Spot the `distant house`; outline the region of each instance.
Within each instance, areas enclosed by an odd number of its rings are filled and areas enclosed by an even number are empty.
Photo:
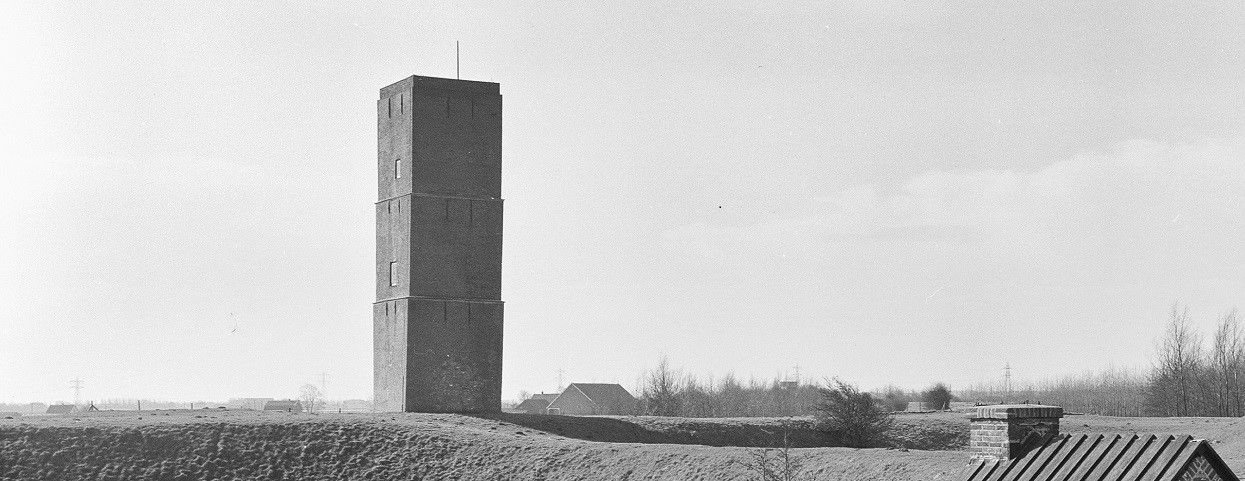
[[[572,383],[546,407],[547,414],[580,415],[613,415],[634,414],[637,407],[637,400],[619,384],[587,383]]]
[[[515,412],[530,414],[545,414],[550,401],[533,397],[523,401],[512,410]]]
[[[303,412],[303,407],[300,401],[296,400],[273,400],[265,402],[263,409],[265,411],[279,411],[299,413]]]
[[[234,409],[263,410],[267,402],[273,401],[273,398],[237,398],[229,400],[226,404],[227,408]]]
[[[48,406],[46,413],[49,414],[68,414],[76,411],[76,406],[71,404],[54,404]]]
[[[547,414],[547,406],[561,394],[557,393],[540,393],[530,395],[529,398],[522,401],[509,411],[509,412],[532,414]]]

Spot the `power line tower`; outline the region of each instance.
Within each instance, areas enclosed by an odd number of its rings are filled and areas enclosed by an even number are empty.
[[[71,385],[75,393],[74,402],[75,407],[80,404],[80,394],[83,387],[83,381],[79,378],[75,378],[70,381]]]
[[[560,393],[564,390],[563,378],[565,373],[565,369],[559,368],[557,371],[558,380],[557,385],[557,392]]]
[[[326,372],[321,372],[319,375],[321,387],[321,393],[327,400],[327,381],[330,375]]]

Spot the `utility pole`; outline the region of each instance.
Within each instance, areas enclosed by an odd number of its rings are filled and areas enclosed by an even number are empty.
[[[82,389],[82,385],[83,381],[79,378],[75,377],[77,378],[70,380],[71,386],[74,390],[75,394],[74,401],[74,405],[76,406],[80,404],[80,394]]]
[[[1004,370],[1004,386],[1006,394],[1005,402],[1010,402],[1012,395],[1011,372],[1010,363],[1006,363]]]

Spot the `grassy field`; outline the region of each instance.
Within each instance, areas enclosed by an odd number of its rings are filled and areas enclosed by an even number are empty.
[[[318,415],[232,411],[154,411],[0,419],[0,479],[534,479],[557,480],[586,479],[712,479],[737,480],[754,479],[746,464],[758,448],[734,447],[774,445],[786,425],[794,445],[812,446],[822,442],[805,419],[696,419],[633,417],[566,417],[519,415],[472,416],[417,414],[334,414]],[[804,447],[792,450],[815,480],[883,480],[953,479],[967,462],[967,453],[955,450],[967,436],[967,421],[960,415],[900,415],[899,439],[909,445],[942,443],[943,450]],[[1222,442],[1215,446],[1237,472],[1245,468],[1245,425],[1238,419],[1115,418],[1072,416],[1064,419],[1065,432],[1125,432],[1188,433]]]

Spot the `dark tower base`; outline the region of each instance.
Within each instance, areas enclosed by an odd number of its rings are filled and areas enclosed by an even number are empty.
[[[495,412],[500,410],[502,359],[502,331],[503,303],[499,301],[463,301],[407,298],[374,305],[375,331],[375,406],[378,411],[449,412]]]

